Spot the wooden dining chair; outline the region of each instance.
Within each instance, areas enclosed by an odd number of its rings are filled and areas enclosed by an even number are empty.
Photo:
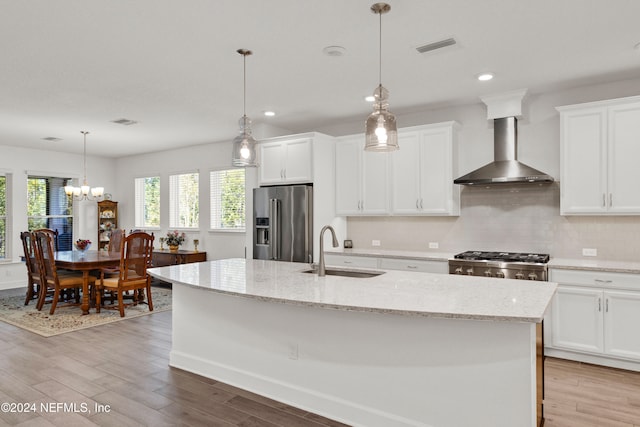
[[[82,273],[72,273],[58,274],[55,262],[55,256],[54,237],[50,230],[39,230],[35,232],[35,252],[38,263],[38,267],[42,273],[42,279],[43,281],[36,309],[41,310],[45,302],[45,297],[49,289],[53,290],[53,297],[51,302],[50,315],[53,315],[60,299],[63,291],[67,289],[74,289],[76,298],[76,305],[79,301],[79,293],[83,286],[83,278]],[[97,279],[93,276],[89,276],[89,285],[94,284]]]
[[[42,231],[50,233],[53,237],[54,241],[54,247],[55,251],[59,251],[59,233],[57,229],[53,230],[54,229],[45,228],[41,228],[43,229],[38,229],[31,231],[34,233],[38,231]]]
[[[28,279],[26,296],[24,305],[28,305],[31,300],[38,298],[40,293],[44,287],[42,286],[43,281],[36,257],[35,249],[34,236],[32,232],[27,231],[19,233],[22,241],[26,267],[27,267]]]
[[[137,295],[139,290],[145,290],[149,310],[153,312],[153,307],[151,291],[151,282],[150,277],[147,273],[147,269],[152,251],[154,236],[147,233],[141,232],[134,232],[123,238],[123,242],[121,246],[119,271],[117,277],[107,277],[102,273],[100,279],[97,283],[96,302],[97,312],[100,312],[102,302],[101,299],[103,292],[108,291],[117,294],[118,305],[117,305],[121,318],[125,315],[124,310],[125,306],[124,299],[124,293],[128,291],[133,291],[133,296]],[[134,297],[132,302],[126,305],[136,305],[142,301]],[[116,308],[113,306],[107,308]]]

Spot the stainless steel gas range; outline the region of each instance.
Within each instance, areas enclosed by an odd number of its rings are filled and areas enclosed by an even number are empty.
[[[516,279],[546,281],[547,279],[547,264],[550,258],[548,254],[515,253],[511,252],[496,252],[468,251],[456,255],[448,261],[450,274]]]

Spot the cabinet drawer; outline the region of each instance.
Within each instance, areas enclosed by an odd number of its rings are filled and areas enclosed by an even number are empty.
[[[337,255],[327,254],[325,253],[325,265],[344,266],[358,267],[369,268],[378,268],[378,259],[374,257],[366,257]]]
[[[593,271],[575,270],[553,269],[550,269],[550,281],[564,284],[594,287],[598,288],[607,289],[613,288],[618,289],[640,290],[640,275],[628,273],[609,272]]]
[[[445,261],[417,260],[402,259],[386,258],[382,258],[380,264],[380,268],[383,269],[400,270],[421,272],[447,274],[448,272],[448,263]]]

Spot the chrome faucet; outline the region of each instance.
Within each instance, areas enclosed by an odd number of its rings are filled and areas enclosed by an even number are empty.
[[[325,271],[326,271],[325,267],[324,252],[324,244],[323,237],[324,233],[327,229],[331,231],[333,242],[332,241],[333,247],[338,247],[339,245],[338,241],[336,237],[335,231],[332,226],[326,225],[321,229],[320,236],[320,249],[318,271],[318,276],[321,277],[325,276]]]

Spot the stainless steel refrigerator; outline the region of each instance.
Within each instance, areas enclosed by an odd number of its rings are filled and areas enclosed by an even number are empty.
[[[253,192],[254,228],[254,239],[253,255],[254,259],[264,259],[310,263],[313,259],[313,187],[309,185],[292,185],[255,188]]]

